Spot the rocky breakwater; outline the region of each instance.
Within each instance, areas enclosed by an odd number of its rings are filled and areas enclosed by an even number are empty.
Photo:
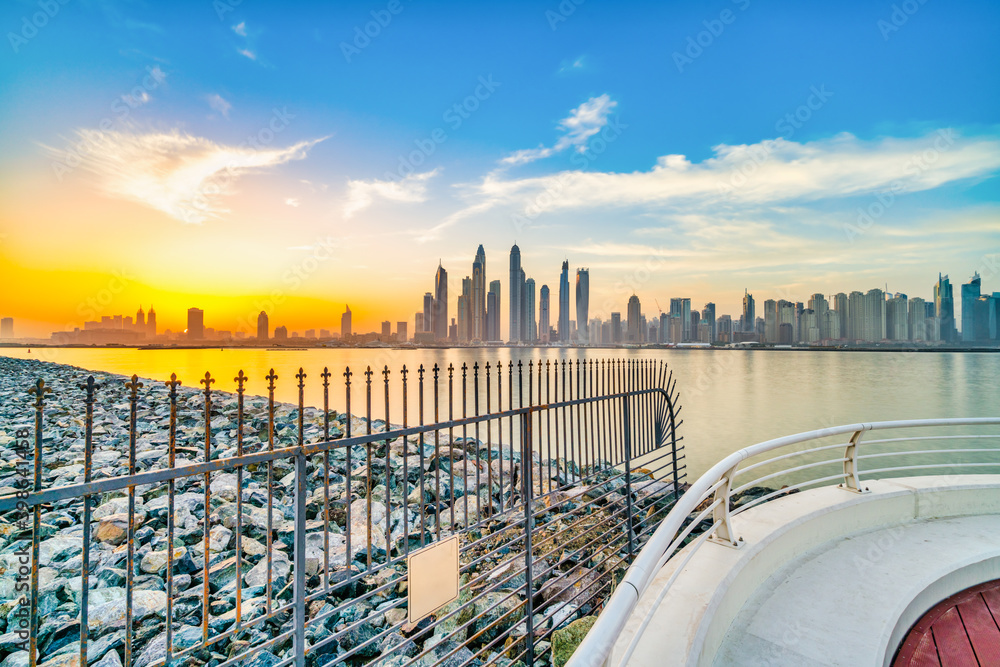
[[[524,649],[525,621],[524,514],[518,491],[522,463],[518,454],[471,438],[449,439],[443,431],[438,437],[332,449],[308,457],[305,556],[308,664],[421,664],[508,664]],[[80,667],[80,615],[84,542],[89,545],[88,664],[120,667],[125,657],[127,581],[132,578],[132,667],[149,667],[165,660],[169,570],[173,663],[215,666],[260,646],[243,664],[267,667],[292,656],[294,518],[294,458],[278,458],[272,463],[213,471],[207,483],[204,474],[177,477],[173,488],[174,519],[169,524],[169,485],[161,483],[135,487],[132,515],[126,489],[91,496],[91,533],[84,535],[84,504],[80,497],[57,501],[42,507],[38,575],[38,663],[50,667]],[[536,499],[534,627],[541,664],[567,654],[564,640],[553,652],[549,641],[558,630],[593,613],[625,569],[624,477],[605,463],[583,471],[567,460],[532,460]],[[28,390],[41,377],[52,390],[45,400],[41,483],[44,489],[84,483],[84,381],[92,374],[100,386],[94,407],[91,479],[114,479],[129,474],[129,400],[125,377],[54,364],[0,358],[0,497],[16,493],[25,465],[18,450],[19,431],[34,434],[34,412]],[[417,625],[406,624],[406,552],[455,533],[462,534],[462,598]],[[19,555],[31,546],[31,528],[24,511],[12,510],[0,515],[0,667],[27,666],[29,652],[20,630],[23,589],[18,587]],[[137,402],[135,470],[139,473],[167,468],[170,405],[165,384],[143,379]],[[175,464],[178,469],[205,460],[204,393],[197,387],[178,387]],[[212,461],[237,456],[237,395],[213,389],[209,441]],[[633,472],[634,534],[639,535],[667,513],[673,487]],[[243,443],[245,454],[266,450],[270,425],[266,398],[245,397]],[[306,408],[302,416],[305,443],[322,441],[326,418],[332,439],[347,430],[346,414]],[[274,448],[298,443],[298,406],[277,403],[274,415]],[[364,433],[369,425],[355,416],[351,433]],[[173,562],[168,564],[168,528],[173,534]],[[385,421],[371,420],[372,432],[386,431]]]

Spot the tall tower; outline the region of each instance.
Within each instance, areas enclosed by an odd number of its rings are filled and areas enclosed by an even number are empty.
[[[745,289],[745,295],[743,301],[743,331],[747,332],[751,332],[755,331],[756,322],[755,305],[753,296]]]
[[[448,337],[448,284],[447,271],[443,269],[439,259],[439,266],[435,275],[435,285],[434,308],[433,319],[434,327],[433,331],[437,340],[446,340]]]
[[[268,340],[269,334],[269,323],[268,316],[265,311],[261,311],[257,320],[257,339],[260,341]]]
[[[487,295],[487,337],[489,341],[494,342],[502,341],[500,320],[501,316],[501,280],[494,280],[489,283],[489,291]]]
[[[541,342],[546,343],[550,342],[550,291],[547,285],[543,285],[540,289],[539,296],[539,304],[538,337]]]
[[[423,331],[433,333],[435,330],[434,317],[435,306],[433,294],[427,291],[423,298]]]
[[[939,279],[934,288],[934,298],[936,313],[940,323],[940,340],[947,342],[955,342],[957,337],[955,322],[953,293],[951,284],[948,276],[939,274]]]
[[[145,332],[146,323],[145,322],[145,314],[143,308],[140,306],[136,314],[134,325],[134,329],[137,331]]]
[[[627,342],[636,344],[641,342],[641,308],[640,301],[634,293],[628,300],[627,309]]]
[[[352,335],[352,314],[350,310],[349,305],[345,305],[345,311],[342,315],[341,320],[341,339],[346,339]]]
[[[191,308],[188,310],[187,327],[187,338],[190,340],[204,340],[204,311],[197,308]]]
[[[535,290],[536,284],[533,278],[528,278],[525,282],[523,294],[524,299],[523,316],[525,327],[525,334],[524,341],[535,343],[538,339],[535,316]]]
[[[157,325],[156,324],[156,314],[154,308],[151,306],[147,319],[146,324],[146,328],[147,338],[155,338]]]
[[[961,317],[962,324],[961,331],[961,338],[962,342],[973,342],[977,340],[976,331],[976,319],[975,315],[976,303],[979,299],[981,295],[981,279],[979,273],[975,272],[973,276],[968,283],[961,285],[961,304],[962,308]]]
[[[473,264],[472,289],[472,325],[471,340],[482,341],[486,339],[485,325],[486,313],[486,258],[483,246],[479,245]]]
[[[576,310],[577,336],[579,344],[587,344],[590,342],[588,329],[589,317],[589,269],[585,268],[577,269],[576,280]]]
[[[561,342],[569,342],[569,323],[570,319],[569,302],[569,266],[568,261],[563,261],[559,289],[559,306],[558,335]]]
[[[508,340],[513,343],[520,342],[522,338],[521,334],[522,324],[521,320],[522,282],[521,257],[519,248],[515,243],[510,250],[509,269],[510,288],[509,309],[509,333]]]

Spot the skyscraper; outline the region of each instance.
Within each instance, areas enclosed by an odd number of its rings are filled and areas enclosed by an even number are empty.
[[[446,340],[448,337],[448,282],[447,271],[444,269],[439,259],[439,266],[435,275],[435,288],[433,322],[435,338],[438,340]]]
[[[487,340],[494,342],[498,342],[502,340],[501,335],[501,280],[495,280],[490,282],[490,286],[487,298]]]
[[[526,331],[524,341],[533,343],[538,340],[535,315],[535,290],[536,284],[534,279],[530,278],[525,281],[523,296],[524,305],[522,311]]]
[[[13,338],[13,327],[14,321],[12,317],[7,317],[0,319],[0,339],[9,339]]]
[[[588,327],[589,317],[589,269],[585,268],[581,268],[577,270],[576,279],[576,311],[577,333],[577,342],[581,344],[590,344]]]
[[[397,322],[397,340],[404,343],[408,341],[408,323],[405,321]]]
[[[955,342],[957,338],[954,311],[953,290],[948,276],[939,274],[939,281],[935,284],[933,293],[936,315],[939,319],[940,333],[940,340],[947,342]]]
[[[147,317],[146,324],[147,338],[155,338],[156,334],[157,325],[156,324],[156,314],[154,308],[151,306],[150,310]]]
[[[204,314],[203,310],[196,308],[189,308],[187,316],[187,338],[190,340],[204,340]]]
[[[709,334],[710,340],[707,342],[714,343],[717,339],[716,306],[713,302],[712,302],[708,302],[705,306],[702,312],[702,321],[707,321],[709,329]]]
[[[620,344],[623,340],[621,318],[621,312],[611,312],[611,343],[616,344]]]
[[[515,244],[510,250],[509,263],[510,293],[509,302],[509,333],[508,340],[513,343],[522,341],[522,323],[521,319],[522,299],[522,279],[521,259],[519,247]]]
[[[391,337],[391,321],[383,321],[381,328],[381,341],[385,342],[389,341]]]
[[[135,321],[133,325],[134,330],[142,332],[144,335],[146,330],[145,315],[143,308],[140,306],[136,314]]]
[[[473,264],[472,288],[471,339],[475,341],[482,341],[486,339],[485,325],[486,315],[486,258],[483,246],[479,245]]]
[[[435,306],[433,294],[427,291],[423,298],[423,330],[426,332],[434,332],[434,314]]]
[[[637,296],[633,294],[628,300],[627,309],[627,342],[636,344],[640,343],[642,339],[641,332],[641,307],[640,302]]]
[[[745,295],[743,301],[743,314],[742,319],[743,327],[743,331],[748,332],[755,332],[756,321],[755,304],[753,296],[745,289]]]
[[[550,343],[550,291],[547,285],[542,285],[539,294],[539,318],[538,322],[539,336],[539,340],[544,343]]]
[[[457,301],[458,319],[457,325],[458,331],[458,338],[459,342],[467,342],[471,340],[472,332],[472,279],[467,276],[462,280],[462,293]]]
[[[976,329],[976,303],[981,295],[981,278],[977,271],[969,282],[961,285],[961,320],[962,324],[961,331],[961,338],[962,342],[974,342],[977,340]]]
[[[568,261],[564,261],[562,265],[562,269],[560,277],[558,333],[560,342],[569,342],[570,319],[569,288],[569,282],[568,278],[569,270],[569,266]]]
[[[830,334],[831,338],[844,339],[848,337],[848,326],[849,304],[847,295],[844,293],[838,293],[833,297],[838,323],[838,331],[836,336],[831,328]]]
[[[828,302],[823,294],[817,293],[811,296],[808,303],[808,307],[814,311],[819,329],[819,336],[821,340],[830,339],[830,335],[827,316],[828,309]]]
[[[350,310],[349,305],[345,305],[345,311],[342,315],[341,320],[341,340],[348,338],[352,335],[352,314]]]
[[[268,315],[263,311],[261,311],[257,319],[257,339],[262,341],[268,339],[269,335]]]

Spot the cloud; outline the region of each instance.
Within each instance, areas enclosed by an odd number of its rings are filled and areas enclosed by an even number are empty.
[[[558,127],[564,132],[553,147],[540,146],[537,148],[520,150],[500,160],[500,164],[506,166],[514,166],[549,157],[574,146],[579,151],[584,150],[587,140],[601,130],[607,123],[608,116],[617,104],[606,93],[600,96],[591,98],[570,112],[569,116],[559,122]]]
[[[263,170],[306,157],[309,150],[323,138],[303,141],[285,148],[255,149],[244,145],[228,146],[178,131],[141,134],[128,131],[103,132],[89,128],[76,131],[77,140],[72,148],[65,150],[42,146],[54,159],[65,164],[75,164],[78,160],[81,166],[96,177],[97,186],[108,196],[136,202],[184,222],[201,223],[210,218],[219,218],[230,211],[222,204],[223,197],[231,193],[234,181],[244,174]]]
[[[227,119],[229,118],[229,112],[232,107],[231,103],[226,100],[218,94],[212,94],[207,96],[207,101],[210,107]]]
[[[561,74],[570,73],[576,71],[582,71],[585,67],[585,56],[580,56],[572,61],[564,61],[557,72],[557,74]]]
[[[479,196],[501,203],[529,203],[543,192],[556,193],[547,198],[546,211],[592,207],[660,206],[678,203],[709,205],[769,205],[793,201],[812,201],[893,190],[896,194],[930,189],[961,179],[985,176],[1000,168],[1000,141],[992,137],[964,138],[951,130],[941,130],[922,137],[865,141],[845,133],[823,140],[800,144],[780,138],[749,145],[719,145],[714,148],[714,156],[696,164],[683,155],[661,156],[651,170],[626,173],[569,171],[533,178],[505,179],[494,172],[473,188]],[[574,137],[592,136],[592,125],[582,116]]]
[[[249,49],[238,49],[238,53],[250,59],[250,60],[257,61],[257,56],[254,52]]]
[[[122,95],[122,100],[132,108],[136,108],[145,104],[152,100],[152,98],[146,90],[141,90],[138,95],[126,94]]]
[[[348,181],[347,201],[343,208],[343,214],[345,218],[350,218],[359,211],[371,206],[376,199],[407,203],[421,203],[427,200],[427,182],[441,171],[439,167],[431,171],[418,174],[412,174],[400,180],[373,180],[369,181],[357,180]]]
[[[239,35],[245,37],[247,36],[246,26],[245,21],[231,27],[234,32]]]
[[[300,202],[298,199],[294,198],[286,198],[285,200],[285,204],[292,207],[298,207],[300,206]]]

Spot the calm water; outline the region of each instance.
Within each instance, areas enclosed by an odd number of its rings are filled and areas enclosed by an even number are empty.
[[[355,410],[360,406],[364,366],[392,368],[393,387],[398,383],[398,369],[404,364],[413,372],[420,364],[429,367],[515,360],[629,358],[665,359],[678,381],[690,480],[729,452],[766,439],[812,429],[862,421],[946,417],[994,417],[1000,415],[1000,353],[914,353],[688,350],[493,350],[471,349],[431,350],[333,349],[315,350],[228,350],[38,349],[3,349],[0,354],[21,358],[36,358],[98,370],[164,380],[175,372],[186,386],[195,386],[208,369],[217,380],[216,389],[233,390],[233,378],[241,368],[249,375],[248,393],[266,394],[265,376],[272,367],[278,375],[276,396],[280,401],[297,401],[295,373],[301,366],[307,374],[306,404],[321,405],[322,395],[319,375],[325,365],[331,369],[331,408],[343,409],[343,369],[349,365],[353,372]],[[382,401],[373,401],[373,415],[383,417]],[[416,373],[408,377],[413,388]],[[400,405],[394,390],[393,405]]]

